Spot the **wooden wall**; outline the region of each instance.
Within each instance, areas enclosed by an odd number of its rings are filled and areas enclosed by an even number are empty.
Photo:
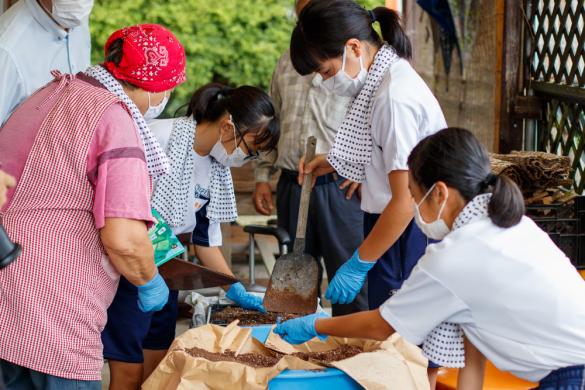
[[[482,17],[477,35],[476,43],[462,75],[460,71],[458,55],[453,52],[453,61],[449,77],[444,72],[442,55],[438,47],[434,44],[429,15],[413,0],[405,0],[404,11],[404,20],[407,32],[413,43],[413,65],[438,98],[446,117],[449,126],[463,127],[473,131],[490,150],[498,150],[499,106],[501,83],[501,45],[502,13],[501,0],[480,0]]]

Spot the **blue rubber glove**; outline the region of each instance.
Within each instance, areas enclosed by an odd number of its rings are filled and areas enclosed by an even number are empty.
[[[138,290],[138,305],[141,311],[146,312],[159,311],[164,307],[168,300],[169,290],[164,280],[158,272],[150,281],[145,284],[140,286],[136,286]]]
[[[322,340],[327,339],[326,335],[318,334],[315,328],[315,323],[318,318],[327,318],[330,316],[323,312],[313,314],[289,320],[281,324],[278,324],[273,331],[290,344],[300,344],[308,341],[316,337]]]
[[[351,258],[338,269],[334,277],[330,283],[325,295],[325,298],[329,300],[334,304],[347,304],[353,302],[364,284],[368,271],[375,265],[375,261],[373,262],[362,261],[359,257],[357,249]]]
[[[266,310],[263,305],[263,299],[246,291],[245,287],[240,282],[236,282],[230,287],[227,292],[226,297],[233,301],[238,305],[245,309],[260,311],[265,314]]]

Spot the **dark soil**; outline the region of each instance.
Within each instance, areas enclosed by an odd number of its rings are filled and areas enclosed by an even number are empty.
[[[223,353],[213,353],[200,348],[194,347],[194,348],[184,350],[193,357],[200,357],[214,362],[223,361],[236,362],[256,368],[272,367],[277,364],[283,355],[274,351],[272,356],[268,356],[252,353],[235,355],[235,352],[228,350]],[[323,363],[329,363],[346,359],[363,352],[363,348],[357,346],[343,345],[340,347],[329,351],[323,352],[297,353],[292,355],[306,361],[315,361]]]
[[[268,356],[252,353],[235,355],[235,352],[228,350],[223,353],[214,353],[195,347],[185,351],[193,357],[200,357],[214,362],[223,361],[236,362],[256,368],[260,368],[271,367],[277,364],[281,357],[277,355],[273,356]]]
[[[237,319],[240,320],[239,325],[242,326],[250,326],[272,324],[276,324],[279,317],[281,321],[284,321],[301,316],[296,314],[271,312],[265,313],[261,313],[257,311],[243,309],[239,307],[228,306],[221,310],[220,311],[212,312],[210,323],[215,324],[228,324]]]
[[[363,348],[358,346],[343,345],[338,348],[331,350],[323,352],[297,353],[293,354],[295,356],[300,358],[300,359],[308,361],[312,360],[325,363],[329,363],[346,359],[354,356],[360,353],[364,352]]]

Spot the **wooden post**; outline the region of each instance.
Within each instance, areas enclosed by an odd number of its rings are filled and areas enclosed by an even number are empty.
[[[501,92],[500,96],[496,98],[496,110],[499,110],[499,129],[496,129],[497,138],[500,143],[494,148],[501,153],[506,153],[512,150],[521,150],[523,145],[523,124],[522,119],[514,114],[515,101],[521,90],[521,77],[522,35],[522,28],[524,21],[522,15],[522,1],[514,0],[499,0],[503,2],[504,7],[503,11],[504,21],[502,41],[502,53]]]

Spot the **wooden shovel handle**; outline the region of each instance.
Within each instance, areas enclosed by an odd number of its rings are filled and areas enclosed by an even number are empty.
[[[298,214],[297,227],[294,246],[294,252],[299,253],[304,253],[306,230],[310,197],[312,189],[312,174],[306,174],[304,178],[302,186],[299,210]],[[305,165],[314,159],[316,150],[316,144],[317,142],[315,137],[312,136],[307,138],[305,157]]]

